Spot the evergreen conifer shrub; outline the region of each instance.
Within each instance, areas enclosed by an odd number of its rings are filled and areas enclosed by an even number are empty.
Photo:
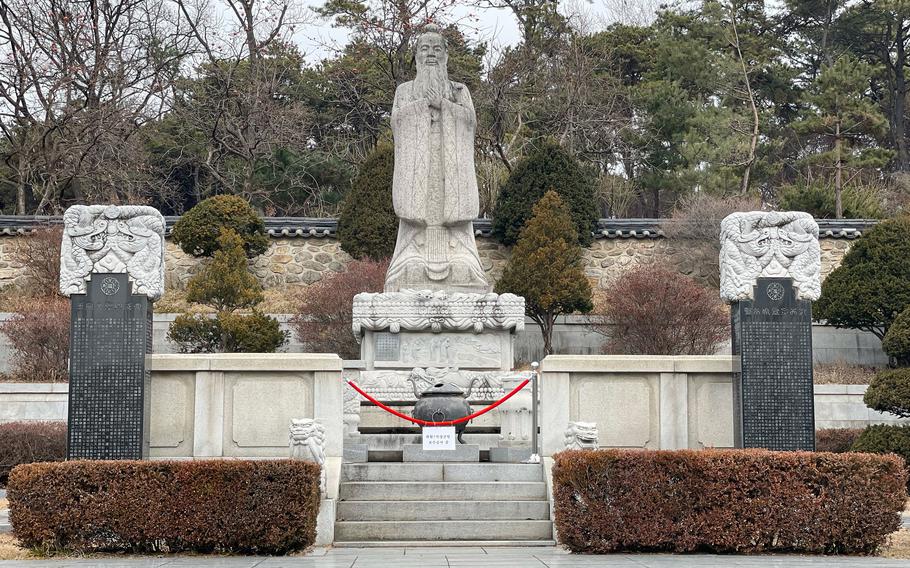
[[[910,307],[907,307],[895,320],[888,330],[882,342],[882,348],[893,360],[898,366],[910,366]]]
[[[263,221],[246,200],[238,196],[226,195],[219,195],[207,199],[199,203],[182,216],[174,226],[172,236],[174,240],[187,255],[212,257],[219,248],[219,240],[223,229],[232,229],[241,239],[243,248],[247,257],[251,258],[261,255],[268,249],[269,244]]]
[[[870,332],[883,339],[894,321],[910,304],[910,217],[904,216],[881,222],[855,241],[839,265],[823,282],[821,298],[813,304],[814,317],[840,328],[852,328]]]
[[[557,192],[570,212],[578,243],[586,247],[592,240],[592,231],[596,224],[598,214],[596,206],[594,180],[571,153],[554,142],[547,142],[517,163],[509,178],[500,190],[493,216],[493,233],[503,244],[512,245],[517,243],[521,231],[532,215],[533,206],[550,190]]]
[[[890,413],[903,418],[910,418],[910,368],[897,368],[878,372],[870,383],[864,395],[864,402],[870,408],[877,411]]]
[[[338,222],[338,236],[342,249],[356,259],[382,260],[392,256],[396,241],[398,226],[398,220],[393,208],[392,189],[394,158],[394,148],[387,144],[379,144],[362,164],[359,172],[343,202]]]
[[[910,425],[893,425],[880,424],[869,426],[862,432],[851,448],[851,452],[858,452],[882,454],[887,454],[891,453],[903,458],[906,470],[910,473],[910,435]]]
[[[263,300],[262,286],[249,271],[245,246],[250,243],[229,226],[221,226],[216,248],[211,249],[212,259],[201,271],[190,279],[187,286],[187,300],[216,310],[214,317],[204,313],[192,312],[179,315],[169,328],[167,337],[183,353],[233,352],[274,352],[288,341],[288,333],[281,330],[277,320],[256,310],[255,306]]]
[[[533,208],[533,215],[521,235],[495,289],[497,293],[513,293],[524,297],[526,302],[526,312],[541,328],[546,354],[553,353],[552,332],[556,317],[562,314],[576,312],[589,312],[592,308],[592,290],[583,270],[583,249],[578,243],[577,234],[568,209],[555,191],[548,191]]]

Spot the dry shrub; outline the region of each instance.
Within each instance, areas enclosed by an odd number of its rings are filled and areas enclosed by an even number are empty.
[[[152,552],[167,551],[226,552],[268,554],[281,554],[305,548],[314,543],[319,505],[319,465],[293,460],[206,460],[202,461],[76,461],[22,465],[11,471],[9,483],[10,520],[17,538],[25,546],[49,551],[66,550],[80,552],[103,551]]]
[[[661,227],[666,236],[673,238],[690,239],[703,242],[719,250],[720,223],[728,215],[735,212],[743,212],[761,210],[761,202],[757,197],[740,195],[726,196],[719,196],[702,193],[693,193],[677,201],[670,218],[662,222]]]
[[[719,268],[718,257],[720,249],[720,222],[731,213],[758,210],[762,209],[761,201],[756,197],[739,195],[727,196],[718,196],[702,193],[693,193],[680,199],[676,204],[670,218],[661,222],[661,229],[668,238],[683,241],[677,244],[689,249],[698,249],[701,254],[690,253],[690,258],[700,266],[697,273],[706,275],[705,283],[713,288],[719,288]]]
[[[904,464],[898,456],[745,450],[692,450],[670,451],[609,450],[601,451],[568,451],[556,454],[553,480],[556,526],[560,542],[574,552],[603,553],[622,551],[646,551],[740,553],[776,552],[869,554],[875,552],[901,524],[900,512],[907,497]]]
[[[0,424],[0,485],[6,485],[10,470],[18,465],[39,462],[60,461],[66,458],[66,442],[67,425],[63,422],[15,422]]]
[[[876,368],[870,367],[855,365],[841,359],[833,362],[814,365],[813,374],[815,384],[843,384],[858,385],[869,384],[876,374]]]
[[[353,297],[360,292],[379,292],[383,290],[388,261],[356,260],[348,264],[344,272],[335,273],[306,288],[300,295],[300,302],[295,316],[291,319],[290,323],[307,352],[336,353],[344,359],[359,359],[360,355],[359,345],[352,331],[352,311]]]
[[[831,428],[816,430],[816,450],[820,452],[825,452],[844,453],[850,451],[853,444],[863,431],[863,428]]]
[[[23,269],[29,280],[29,295],[35,297],[44,297],[53,296],[59,294],[60,258],[61,241],[63,232],[62,226],[49,226],[36,230],[30,235],[19,240],[19,245],[15,254],[16,260],[23,264]]]
[[[689,277],[654,265],[646,265],[627,272],[611,285],[604,293],[606,301],[601,314],[589,318],[589,326],[594,331],[610,338],[604,345],[604,352],[614,354],[687,355],[713,354],[720,343],[728,338],[730,325],[728,311],[714,292],[700,286]]]
[[[58,296],[19,300],[14,307],[15,314],[7,321],[0,323],[0,332],[7,336],[11,347],[9,380],[22,382],[64,382],[68,380],[68,365],[70,318],[71,311],[69,301],[65,298]]]

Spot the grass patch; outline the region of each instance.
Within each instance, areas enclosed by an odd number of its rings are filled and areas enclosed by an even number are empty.
[[[0,535],[0,560],[19,560],[31,558],[35,558],[35,555],[30,551],[19,546],[15,537],[12,534],[4,533]]]
[[[893,558],[910,559],[910,529],[902,528],[890,536],[886,544],[879,555],[886,558]]]

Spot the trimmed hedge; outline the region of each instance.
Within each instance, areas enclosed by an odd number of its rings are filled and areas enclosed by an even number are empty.
[[[66,458],[67,426],[65,422],[22,421],[0,424],[0,486],[6,485],[10,471],[18,465],[39,462],[62,461]]]
[[[895,456],[794,452],[772,452],[764,450],[699,450],[665,451],[609,450],[601,451],[567,451],[556,455],[553,476],[556,526],[560,542],[575,552],[602,553],[621,551],[728,552],[872,553],[885,542],[887,535],[898,529],[907,493],[903,460]]]
[[[77,461],[23,465],[11,471],[8,488],[10,519],[15,535],[23,546],[45,550],[154,552],[165,551],[227,552],[265,554],[281,554],[306,548],[314,543],[319,502],[320,466],[296,460],[255,461],[231,460],[201,461]]]

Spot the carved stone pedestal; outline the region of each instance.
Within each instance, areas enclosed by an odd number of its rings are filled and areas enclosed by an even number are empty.
[[[438,382],[451,383],[465,392],[475,411],[504,396],[503,382],[505,378],[521,374],[512,373],[514,332],[524,328],[524,298],[510,294],[435,291],[403,291],[384,293],[366,293],[355,296],[353,306],[353,331],[362,342],[361,354],[364,370],[360,371],[357,384],[372,396],[405,414],[409,414],[418,395]],[[372,406],[360,406],[362,423],[352,416],[349,422],[353,430],[358,423],[364,434],[363,439],[376,438],[377,433],[395,431],[399,442],[390,445],[387,439],[382,448],[372,446],[373,450],[406,449],[413,435],[400,434],[402,428],[411,428],[410,424]],[[493,411],[471,422],[475,428],[496,428],[500,416]],[[452,452],[434,451],[435,461],[444,461],[443,455]]]
[[[495,369],[506,371],[513,367],[513,333],[524,328],[524,298],[510,294],[415,291],[387,293],[365,293],[355,296],[353,304],[353,329],[355,336],[362,339],[361,357],[367,370],[382,369],[411,369],[417,367],[447,367],[478,370]]]

